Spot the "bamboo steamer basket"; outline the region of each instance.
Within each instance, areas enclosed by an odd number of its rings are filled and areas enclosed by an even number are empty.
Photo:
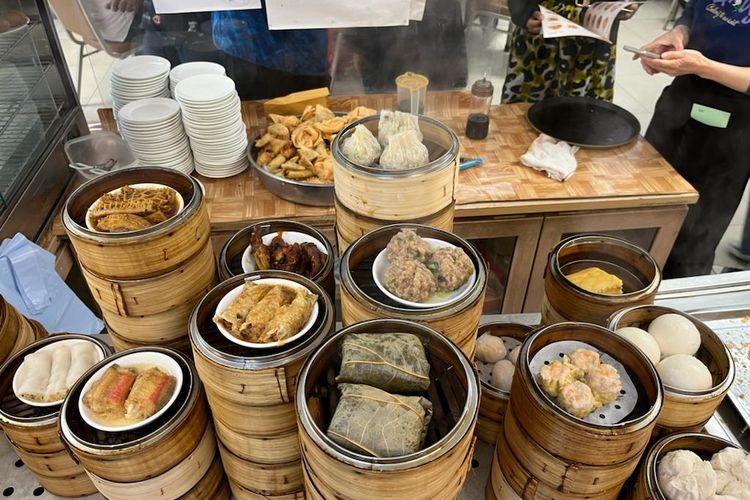
[[[89,476],[99,492],[107,498],[113,500],[137,498],[162,498],[177,499],[192,491],[209,471],[213,464],[217,455],[217,442],[211,425],[208,421],[203,436],[193,451],[183,460],[167,471],[157,476],[134,482],[117,482],[104,479],[92,473]]]
[[[0,425],[17,454],[36,477],[40,484],[52,494],[60,496],[81,496],[93,494],[96,490],[80,465],[72,459],[58,433],[58,421],[61,405],[46,407],[33,407],[22,402],[15,397],[12,388],[12,378],[26,356],[49,344],[64,340],[83,340],[93,342],[104,354],[105,358],[111,353],[110,348],[99,339],[84,335],[70,334],[60,334],[38,341],[26,347],[10,358],[0,369]]]
[[[320,285],[331,297],[335,297],[334,265],[335,257],[335,250],[329,241],[320,231],[309,225],[298,222],[285,220],[270,220],[250,225],[234,234],[223,246],[219,258],[219,267],[221,278],[226,279],[244,273],[242,266],[242,256],[246,248],[250,247],[251,237],[254,230],[258,226],[261,235],[282,232],[296,232],[309,235],[323,245],[328,255],[324,267],[310,279]]]
[[[111,313],[103,310],[103,316],[108,326],[124,339],[136,344],[147,344],[164,345],[182,338],[186,339],[190,315],[195,305],[196,301],[185,303],[167,311],[148,316],[126,317]]]
[[[303,486],[302,471],[299,460],[295,460],[285,464],[260,464],[237,457],[220,444],[219,449],[226,474],[231,478],[233,482],[258,495],[278,495],[293,494],[301,490]]]
[[[114,171],[91,180],[76,189],[66,201],[63,211],[63,223],[82,267],[103,278],[126,279],[135,279],[161,275],[177,268],[200,252],[210,240],[210,223],[201,187],[195,179],[172,169],[147,167],[139,167]],[[184,199],[184,208],[176,215],[163,223],[142,230],[124,233],[102,233],[90,230],[85,225],[85,214],[89,207],[103,194],[127,185],[145,182],[166,185],[178,191]]]
[[[340,268],[341,280],[340,293],[342,321],[345,326],[372,319],[389,318],[413,321],[423,324],[438,331],[462,349],[467,356],[473,358],[478,328],[482,312],[487,281],[487,270],[485,262],[473,246],[463,239],[451,233],[442,230],[421,225],[407,224],[396,224],[381,228],[369,233],[358,240],[348,248],[342,257]],[[390,299],[381,292],[374,282],[371,271],[373,262],[378,253],[385,248],[392,237],[405,228],[415,230],[419,236],[441,240],[452,244],[464,250],[473,262],[476,270],[476,281],[474,286],[466,296],[454,303],[446,306],[417,309],[408,307]]]
[[[738,448],[736,444],[718,437],[706,434],[688,432],[690,433],[677,433],[664,437],[653,444],[646,455],[636,477],[636,483],[630,498],[642,500],[667,500],[657,481],[657,469],[659,461],[668,453],[675,450],[691,450],[704,460],[710,460],[713,454],[718,452],[727,447]]]
[[[664,406],[657,422],[656,434],[661,435],[677,432],[700,431],[722,402],[735,378],[735,365],[731,354],[716,333],[704,323],[689,315],[677,310],[663,306],[645,305],[623,309],[614,314],[609,321],[609,327],[612,331],[628,326],[638,327],[646,329],[651,321],[660,316],[668,313],[677,314],[690,320],[697,328],[701,337],[701,347],[695,356],[706,365],[711,373],[714,385],[709,389],[702,391],[687,391],[664,385]]]
[[[424,137],[423,141],[430,152],[429,163],[419,168],[404,170],[388,170],[378,167],[367,167],[353,163],[341,151],[342,144],[354,131],[357,125],[364,125],[377,136],[379,116],[375,115],[353,122],[337,134],[331,145],[333,161],[335,196],[341,204],[356,213],[371,218],[391,222],[417,219],[435,214],[454,203],[454,192],[458,177],[458,161],[460,145],[456,134],[443,123],[425,116],[419,116],[419,126]]]
[[[470,468],[475,439],[473,433],[479,407],[479,385],[477,375],[470,361],[460,349],[436,331],[421,324],[399,320],[374,320],[356,324],[342,330],[329,339],[307,360],[300,376],[296,401],[300,431],[300,440],[305,478],[305,491],[309,498],[349,498],[412,499],[457,498]],[[434,411],[423,450],[403,457],[373,458],[349,451],[330,440],[324,432],[335,409],[335,388],[331,386],[340,359],[339,344],[348,333],[382,333],[394,331],[415,334],[422,340],[431,365],[431,385],[428,391]]]
[[[569,237],[561,241],[550,253],[544,280],[545,293],[542,308],[542,325],[568,321],[578,321],[592,323],[604,326],[611,314],[625,307],[644,304],[652,304],[661,281],[661,275],[658,265],[648,253],[626,240],[606,235],[589,234]],[[598,267],[605,271],[618,276],[623,282],[623,295],[602,294],[590,292],[576,285],[567,279],[566,275],[589,267]]]
[[[7,358],[11,356],[15,346],[18,335],[19,325],[19,316],[15,308],[0,295],[0,363],[4,362]]]
[[[111,316],[138,317],[153,315],[173,310],[184,304],[194,304],[216,284],[216,267],[212,245],[206,244],[197,254],[174,270],[159,276],[141,279],[121,280],[101,277],[83,268],[81,270],[98,305]]]
[[[107,325],[107,330],[113,346],[116,352],[121,352],[126,350],[144,347],[163,347],[176,350],[189,355],[191,354],[190,343],[187,335],[183,335],[171,340],[166,340],[156,339],[156,341],[146,342],[135,342],[122,336],[118,333],[109,325]]]
[[[293,430],[278,434],[269,433],[265,436],[254,436],[237,432],[227,426],[219,419],[215,417],[214,422],[217,435],[227,451],[242,459],[261,464],[284,464],[300,459],[300,453],[297,428],[295,424]]]
[[[475,430],[476,436],[482,441],[493,445],[497,442],[498,434],[502,432],[503,420],[509,400],[510,393],[494,387],[480,375],[481,394],[479,414]],[[534,328],[525,324],[495,322],[479,326],[477,338],[486,333],[499,337],[510,337],[522,342],[525,338]],[[478,359],[476,363],[482,363]]]
[[[208,392],[207,397],[215,422],[219,422],[229,429],[250,439],[255,438],[279,437],[297,429],[295,408],[293,403],[267,406],[238,405]]]
[[[159,418],[147,426],[124,432],[103,432],[93,428],[84,422],[78,410],[78,402],[84,384],[104,363],[97,364],[83,376],[70,392],[62,407],[59,429],[63,439],[73,454],[87,472],[114,483],[139,482],[165,473],[185,460],[196,448],[203,438],[209,423],[208,409],[203,396],[203,389],[192,364],[186,356],[176,351],[159,347],[133,349],[118,353],[109,358],[108,362],[134,352],[159,352],[174,358],[182,368],[183,382],[176,400]]]
[[[200,481],[185,495],[180,500],[202,500],[206,499],[227,500],[231,499],[231,492],[228,481],[224,472],[223,466],[219,455],[217,453],[209,469]]]
[[[349,209],[335,198],[337,244],[340,255],[357,239],[374,230],[391,223],[391,221],[385,221],[365,216]],[[425,225],[452,232],[455,209],[455,201],[434,214],[411,220],[402,220],[398,222]]]
[[[230,480],[229,483],[234,497],[238,500],[304,500],[306,497],[304,491],[299,491],[287,494],[273,495],[259,494],[252,491],[235,482]]]

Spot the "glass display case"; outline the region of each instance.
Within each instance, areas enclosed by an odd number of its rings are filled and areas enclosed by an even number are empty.
[[[62,148],[62,141],[66,138],[87,133],[88,129],[80,111],[76,95],[65,65],[53,22],[45,2],[41,0],[0,0],[0,128],[0,235],[6,237],[21,232],[31,239],[37,237],[70,179],[70,174]]]

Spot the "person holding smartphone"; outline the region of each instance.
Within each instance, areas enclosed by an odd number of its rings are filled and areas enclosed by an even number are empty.
[[[616,45],[590,38],[572,37],[545,39],[541,33],[542,17],[539,4],[576,23],[582,24],[587,7],[594,0],[508,0],[512,20],[516,27],[512,34],[508,70],[502,93],[502,102],[535,102],[552,96],[583,96],[612,101],[614,94],[614,80]],[[635,4],[627,10],[620,13],[611,33],[611,39],[616,42],[619,21],[631,18],[640,4]]]
[[[690,208],[664,269],[664,278],[710,274],[715,251],[737,208],[750,175],[750,2],[745,0],[690,0],[674,28],[640,48],[660,55],[656,58],[636,56],[648,74],[664,73],[677,78],[664,90],[656,105],[654,115],[645,137],[698,191],[700,196],[698,203]]]

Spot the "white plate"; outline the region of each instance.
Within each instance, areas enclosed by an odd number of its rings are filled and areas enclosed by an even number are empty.
[[[85,383],[80,393],[78,403],[79,412],[86,423],[95,428],[107,432],[122,432],[142,427],[153,421],[163,414],[175,401],[180,391],[183,381],[183,374],[179,363],[168,355],[162,353],[145,351],[132,353],[113,360],[98,369]],[[102,378],[106,370],[114,364],[124,367],[136,366],[138,367],[154,365],[160,368],[175,378],[175,385],[172,395],[165,405],[153,415],[141,421],[130,424],[119,426],[108,425],[97,421],[95,415],[83,402],[84,397],[92,386],[94,382]]]
[[[372,275],[377,286],[385,295],[394,300],[405,305],[416,308],[429,308],[446,306],[459,300],[469,293],[476,280],[476,268],[472,273],[467,282],[457,289],[452,292],[448,292],[436,293],[425,302],[412,302],[399,297],[387,290],[383,284],[386,272],[390,265],[389,260],[386,254],[387,249],[383,249],[377,256],[373,264]],[[432,245],[432,249],[447,248],[456,248],[456,246],[440,240],[429,238],[421,238]]]
[[[202,103],[212,103],[225,100],[236,93],[234,81],[226,76],[210,74],[202,74],[187,78],[178,83],[175,89],[175,96],[178,101],[183,102],[187,105]]]
[[[137,81],[157,78],[169,74],[171,66],[168,60],[158,56],[148,55],[136,55],[118,61],[113,65],[112,74],[114,78],[127,81]]]
[[[166,98],[148,98],[130,103],[121,108],[118,116],[122,120],[129,123],[148,124],[154,124],[163,123],[179,115],[180,111],[180,106],[176,101]]]
[[[95,232],[100,232],[93,228],[91,217],[91,212],[94,206],[99,201],[100,195],[87,210],[85,220],[87,228]],[[137,188],[168,188],[169,186],[153,183],[140,183],[138,184],[131,184],[130,187]],[[177,202],[177,211],[173,217],[178,215],[184,207],[184,201],[180,193],[172,188],[176,192]],[[109,194],[114,194],[120,191],[121,187],[106,193]],[[150,227],[155,227],[171,219],[171,218],[163,222]]]
[[[288,244],[301,243],[314,243],[318,250],[325,255],[328,255],[325,246],[318,240],[310,235],[293,231],[282,231],[282,239]],[[256,270],[255,265],[255,260],[252,254],[251,246],[248,246],[243,253],[241,263],[242,268],[244,272],[252,272]],[[264,245],[270,245],[272,240],[279,232],[274,232],[262,236],[261,240]]]
[[[299,338],[309,331],[317,318],[319,309],[317,300],[312,309],[309,319],[298,333],[293,336],[281,341],[265,343],[253,343],[244,341],[239,339],[234,336],[221,325],[216,325],[219,330],[226,338],[235,343],[247,347],[264,349],[278,347],[293,341]],[[228,308],[232,301],[241,294],[243,284],[229,291],[220,301],[216,308],[215,315],[218,315]],[[256,284],[279,285],[286,286],[292,288],[308,290],[306,287],[293,281],[277,278],[266,278],[251,281]]]
[[[211,74],[226,75],[226,69],[221,65],[216,63],[203,61],[195,61],[181,64],[173,68],[170,73],[170,78],[174,83],[174,85],[189,77],[201,74]]]
[[[58,405],[64,401],[64,398],[51,402],[43,402],[31,400],[22,397],[18,393],[20,382],[18,379],[18,374],[23,364],[23,362],[16,371],[12,382],[12,386],[14,393],[19,400],[29,405],[37,407],[48,407]],[[50,343],[34,352],[55,350],[57,348],[65,345],[70,346],[89,341],[81,339],[68,339]],[[97,349],[98,356],[95,364],[103,360],[106,355],[100,346],[92,342],[91,342]]]

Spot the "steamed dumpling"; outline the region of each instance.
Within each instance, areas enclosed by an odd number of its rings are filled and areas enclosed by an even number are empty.
[[[495,363],[505,358],[507,351],[504,343],[501,338],[490,334],[491,333],[485,333],[477,339],[475,356],[481,361],[488,363]]]
[[[401,170],[417,168],[427,164],[429,161],[429,154],[427,148],[421,141],[421,134],[413,130],[408,130],[390,136],[389,141],[382,153],[379,164],[383,169]]]
[[[654,337],[644,330],[634,327],[624,327],[617,330],[615,333],[621,336],[640,349],[654,365],[658,364],[661,358],[661,351],[658,343]]]
[[[379,142],[368,128],[361,124],[356,126],[353,133],[343,141],[342,148],[342,153],[351,161],[357,164],[365,166],[370,166],[376,163],[381,153],[381,147]]]
[[[695,453],[687,450],[676,450],[665,455],[658,465],[657,474],[658,483],[668,500],[711,500],[716,492],[716,474],[712,467],[710,462],[701,460]]]
[[[685,354],[676,354],[663,359],[656,367],[659,374],[664,384],[682,390],[696,391],[709,389],[713,386],[711,373],[705,365],[695,357]]]
[[[388,145],[391,137],[399,133],[409,130],[414,130],[420,143],[423,137],[420,129],[418,116],[398,111],[382,110],[380,116],[378,128],[378,141],[384,146]]]
[[[666,357],[676,354],[680,354],[695,355],[701,344],[701,338],[698,330],[691,320],[683,316],[672,313],[668,313],[660,316],[653,320],[648,327],[648,331],[655,339],[659,345],[662,357]]]
[[[508,355],[507,354],[507,359],[513,363],[515,365],[517,365],[517,363],[520,351],[520,346],[518,346],[510,351]]]
[[[492,371],[492,385],[501,390],[507,392],[511,391],[513,376],[515,371],[515,367],[508,359],[496,362]]]

